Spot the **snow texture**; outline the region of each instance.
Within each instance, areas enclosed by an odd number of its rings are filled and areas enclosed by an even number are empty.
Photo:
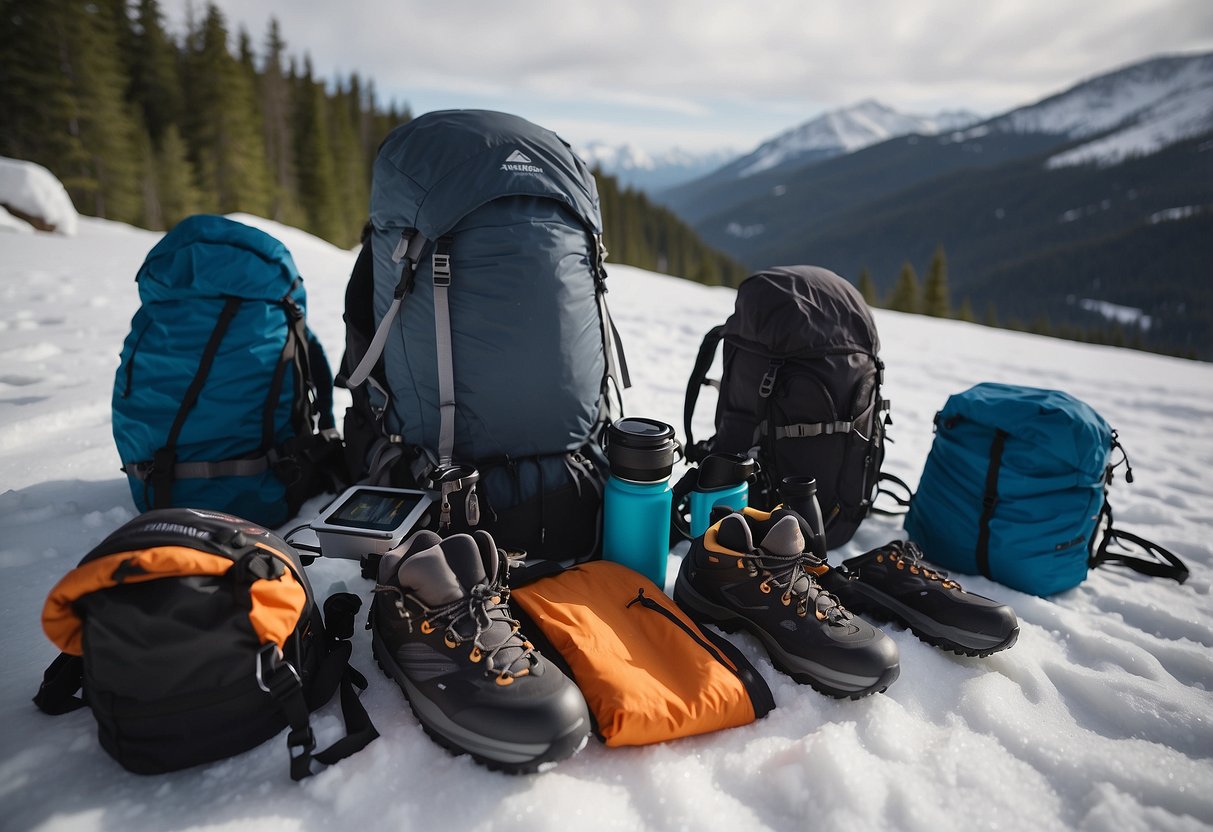
[[[29,162],[0,157],[0,206],[6,206],[27,216],[41,221],[58,233],[71,236],[76,233],[79,219],[76,209],[62,184],[52,173],[42,166]],[[15,218],[8,210],[4,210],[4,215],[0,217],[0,230],[22,230],[17,223],[21,223],[29,229],[29,224]]]
[[[1132,457],[1137,484],[1113,486],[1118,522],[1182,554],[1193,571],[1185,586],[1101,568],[1076,589],[1050,599],[1030,597],[977,577],[962,576],[964,587],[1015,606],[1023,632],[1014,648],[986,659],[963,658],[931,648],[903,629],[887,627],[901,650],[902,673],[886,693],[854,702],[829,699],[775,671],[756,639],[732,636],[770,685],[778,707],[761,722],[723,732],[644,748],[610,749],[596,742],[544,775],[505,777],[444,751],[423,734],[397,687],[374,670],[368,633],[357,627],[353,662],[371,678],[363,699],[382,736],[364,751],[298,785],[288,779],[285,733],[236,758],[154,778],[127,773],[102,751],[88,710],[54,718],[38,713],[30,700],[55,650],[40,631],[39,617],[47,591],[81,556],[135,512],[110,434],[110,393],[117,357],[137,302],[134,274],[159,234],[83,217],[76,237],[40,234],[0,236],[0,650],[0,826],[7,830],[494,830],[698,830],[906,830],[920,832],[979,829],[1196,830],[1213,828],[1213,439],[1213,366],[1116,349],[1080,344],[877,310],[894,421],[885,469],[915,484],[932,440],[932,416],[948,396],[984,379],[1065,389],[1092,404],[1111,421]],[[610,270],[610,297],[636,383],[626,399],[628,412],[681,425],[684,386],[703,333],[730,313],[735,293],[616,265]],[[342,297],[354,254],[268,221],[238,217],[278,235],[290,249],[307,281],[310,321],[334,361],[343,351]],[[370,587],[351,561],[322,559],[308,570],[319,593],[347,588],[369,599]],[[853,555],[903,535],[896,518],[872,517],[832,559]],[[322,746],[340,734],[339,708],[332,702],[312,718]],[[713,395],[706,391],[694,423],[697,436],[711,433]],[[685,545],[670,556],[669,587]],[[325,501],[317,497],[301,514],[312,518]]]

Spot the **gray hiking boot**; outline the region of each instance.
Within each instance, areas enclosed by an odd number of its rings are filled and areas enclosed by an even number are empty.
[[[591,726],[587,707],[577,687],[526,640],[508,611],[507,562],[486,531],[458,535],[443,540],[431,532],[420,532],[408,541],[403,554],[386,554],[381,561],[370,621],[374,654],[381,667],[401,687],[421,725],[432,738],[454,753],[466,753],[491,768],[511,772],[531,772],[548,768],[585,746]]]
[[[833,697],[854,699],[886,689],[899,675],[899,654],[896,644],[879,630],[850,613],[816,581],[815,570],[825,571],[822,562],[807,552],[798,516],[781,509],[772,514],[747,509],[726,516],[694,542],[680,569],[673,594],[676,601],[693,618],[731,632],[743,627],[761,640],[777,668],[804,684]]]

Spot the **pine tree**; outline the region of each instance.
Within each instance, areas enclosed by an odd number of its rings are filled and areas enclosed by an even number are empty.
[[[188,158],[188,149],[176,125],[169,125],[164,131],[159,149],[156,154],[156,173],[161,223],[163,228],[172,228],[177,222],[200,210],[200,198],[194,182],[193,169]]]
[[[925,287],[922,311],[931,316],[944,318],[950,317],[951,313],[948,284],[946,253],[941,243],[936,249],[930,263]]]
[[[131,99],[140,108],[143,121],[155,148],[159,148],[165,133],[170,125],[179,125],[182,115],[182,96],[178,73],[176,48],[166,32],[161,11],[156,0],[139,0],[132,55]]]
[[[295,169],[294,147],[295,139],[292,128],[293,90],[294,83],[283,75],[283,61],[286,45],[282,39],[276,18],[271,18],[266,36],[264,69],[260,77],[259,90],[268,170],[272,184],[270,218],[291,225],[303,226],[306,221],[298,199],[298,187]]]
[[[136,124],[123,99],[128,80],[120,59],[114,7],[75,0],[9,0],[0,13],[0,104],[0,146],[5,154],[43,164],[59,177],[80,212],[137,224],[142,217]]]
[[[369,189],[364,176],[365,164],[357,134],[357,106],[350,101],[354,96],[339,85],[327,105],[328,125],[335,178],[339,234],[333,241],[343,247],[349,247],[357,242],[368,212],[369,198]]]
[[[865,301],[869,307],[875,307],[879,305],[878,293],[869,269],[865,266],[861,270],[858,281],[858,288]]]
[[[919,282],[913,266],[907,261],[903,265],[897,282],[887,302],[887,308],[898,311],[916,313],[921,310],[921,302]]]
[[[987,303],[985,315],[982,322],[986,326],[994,328],[999,327],[999,321],[995,305],[992,300]]]
[[[976,323],[976,317],[970,299],[966,296],[963,300],[959,309],[956,313],[955,317],[960,320],[972,323]]]
[[[221,213],[244,211],[260,215],[269,214],[270,192],[262,140],[254,114],[253,93],[244,70],[228,50],[226,25],[222,13],[213,5],[209,5],[201,29],[189,38],[188,75],[191,80],[186,134],[204,200]]]
[[[296,80],[294,126],[296,167],[300,199],[307,221],[306,230],[334,243],[342,237],[343,230],[326,114],[327,102],[323,87],[313,80],[311,58],[305,56],[303,74]]]

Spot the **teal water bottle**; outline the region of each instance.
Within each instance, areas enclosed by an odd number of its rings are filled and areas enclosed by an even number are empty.
[[[699,466],[695,485],[690,494],[690,508],[691,514],[690,533],[692,538],[702,536],[711,524],[712,509],[722,505],[733,511],[739,511],[748,504],[748,482],[757,475],[757,463],[750,457],[740,454],[714,453],[704,458]]]
[[[671,425],[647,418],[625,418],[607,427],[606,450],[610,472],[604,495],[604,520],[603,555],[605,559],[625,565],[644,575],[664,590],[670,543],[670,522],[672,506],[672,486],[670,480],[675,460],[682,452]]]

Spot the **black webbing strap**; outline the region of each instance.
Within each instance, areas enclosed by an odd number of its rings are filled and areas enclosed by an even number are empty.
[[[221,343],[231,322],[242,304],[242,298],[230,297],[226,301],[204,350],[197,370],[184,396],[168,435],[164,446],[153,454],[151,474],[144,482],[145,492],[150,484],[152,490],[152,508],[163,508],[171,506],[172,484],[175,476],[176,444],[181,431],[205,384]]]
[[[45,713],[52,715],[60,715],[79,709],[87,704],[83,697],[75,695],[82,688],[83,664],[82,657],[65,653],[61,653],[44,672],[43,680],[33,700],[37,707]]]
[[[285,382],[288,369],[295,369],[293,379],[296,385],[307,386],[310,382],[306,363],[307,357],[306,329],[304,314],[289,293],[278,301],[287,318],[287,333],[263,407],[261,451],[267,452],[276,445],[276,412]],[[311,424],[303,425],[305,421],[310,423],[310,402],[307,389],[296,389],[292,405],[291,426],[299,433],[311,433]]]
[[[638,595],[626,605],[630,608],[637,603],[662,615],[682,630],[717,661],[731,671],[741,681],[749,696],[757,718],[765,716],[775,705],[771,691],[760,675],[756,673],[740,651],[723,639],[712,639],[708,630],[703,630],[702,636],[690,627],[676,615],[660,603],[644,595],[643,588],[638,588]]]
[[[1105,497],[1104,507],[1101,512],[1100,524],[1106,523],[1103,536],[1096,551],[1089,560],[1089,568],[1095,568],[1105,564],[1120,565],[1147,576],[1171,579],[1182,585],[1190,575],[1189,570],[1180,558],[1160,545],[1132,533],[1115,528],[1112,524],[1112,510]],[[1108,548],[1112,543],[1126,549],[1128,544],[1135,545],[1149,555],[1151,559],[1140,558],[1124,552],[1109,552]]]
[[[876,491],[876,495],[870,509],[872,513],[887,516],[900,516],[906,514],[913,498],[913,492],[906,482],[892,474],[882,472],[879,476]],[[885,509],[877,507],[874,502],[884,495],[892,500],[899,508],[895,509]],[[903,492],[904,495],[886,486],[891,485]]]
[[[706,447],[702,448],[696,447],[691,428],[692,419],[701,387],[712,384],[706,375],[715,357],[718,346],[723,336],[724,324],[714,327],[705,334],[688,381],[684,403],[684,430],[686,437],[687,459],[692,462],[699,462],[706,454]]]
[[[1001,429],[997,429],[992,443],[983,499],[983,509],[979,522],[979,528],[975,554],[977,570],[984,576],[988,578],[992,577],[989,568],[989,551],[990,523],[994,515],[998,499],[998,481],[1004,448],[1008,433]]]
[[[690,527],[690,509],[688,497],[698,484],[699,474],[699,468],[691,468],[680,479],[672,490],[672,497],[671,528],[682,539],[691,540]]]

